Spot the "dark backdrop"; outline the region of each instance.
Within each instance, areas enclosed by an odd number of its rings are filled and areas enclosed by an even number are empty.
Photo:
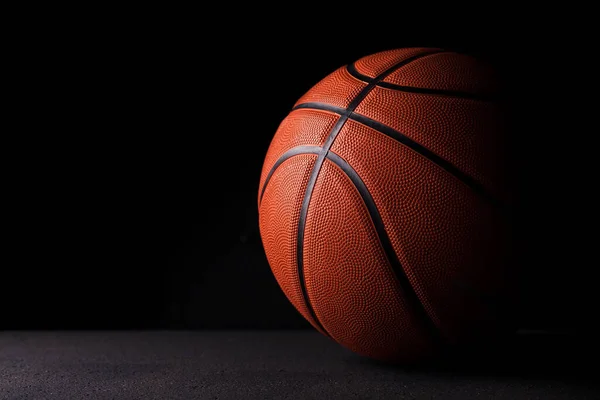
[[[526,328],[588,328],[597,303],[594,293],[596,183],[590,138],[597,129],[588,126],[585,117],[593,114],[586,96],[586,53],[560,43],[547,28],[519,30],[513,23],[470,25],[470,21],[440,31],[420,24],[375,29],[359,35],[319,31],[317,18],[296,23],[252,20],[228,24],[225,18],[217,30],[199,22],[164,20],[95,23],[90,30],[82,20],[76,30],[56,27],[51,35],[33,37],[28,53],[31,62],[25,63],[22,145],[14,149],[20,159],[8,173],[16,178],[17,188],[7,192],[15,205],[5,211],[17,222],[10,226],[1,281],[2,316],[0,327],[13,329],[84,328],[306,328],[307,324],[285,299],[269,269],[258,234],[256,197],[263,158],[277,126],[300,96],[334,69],[374,52],[405,46],[436,46],[470,53],[494,63],[507,79],[513,121],[519,195],[516,231],[522,259],[522,302],[517,312],[520,325]]]

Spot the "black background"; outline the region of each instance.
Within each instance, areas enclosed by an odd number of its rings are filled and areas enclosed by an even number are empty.
[[[320,16],[298,20],[247,17],[233,21],[221,15],[158,17],[148,19],[134,13],[120,20],[80,21],[68,28],[54,26],[50,35],[33,35],[25,52],[21,96],[14,100],[21,112],[20,143],[12,152],[17,158],[7,173],[17,185],[5,192],[12,204],[5,211],[15,222],[9,226],[1,280],[2,329],[228,328],[305,328],[309,326],[284,298],[266,262],[257,226],[257,191],[262,162],[273,134],[296,100],[331,71],[370,53],[399,47],[432,46],[470,53],[494,63],[506,78],[514,126],[514,158],[518,165],[515,181],[519,190],[516,230],[520,250],[522,302],[517,311],[520,327],[590,329],[595,312],[596,186],[592,137],[598,129],[588,124],[593,112],[588,98],[590,57],[554,27],[520,28],[517,21],[452,23],[446,27],[435,23],[391,24],[379,14],[373,27],[351,30],[359,22],[343,19],[329,32]]]

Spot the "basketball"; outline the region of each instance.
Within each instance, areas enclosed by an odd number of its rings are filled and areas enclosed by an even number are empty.
[[[505,120],[496,99],[499,85],[495,68],[471,55],[439,48],[400,48],[367,55],[330,73],[299,98],[276,130],[265,157],[258,190],[259,227],[264,250],[274,276],[288,300],[317,331],[357,354],[383,361],[417,361],[449,346],[493,337],[504,328],[503,306],[510,284],[508,273],[510,238],[506,207],[510,194],[506,169]]]

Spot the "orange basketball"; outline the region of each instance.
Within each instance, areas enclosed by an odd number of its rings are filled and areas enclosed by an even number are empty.
[[[505,205],[509,196],[505,170],[503,112],[494,99],[498,88],[493,67],[471,56],[435,48],[400,48],[366,56],[331,73],[300,98],[277,130],[267,152],[260,180],[258,201],[260,234],[272,272],[287,298],[315,329],[358,354],[385,361],[411,361],[430,355],[445,346],[496,335],[502,326],[501,305],[506,292],[509,239]]]

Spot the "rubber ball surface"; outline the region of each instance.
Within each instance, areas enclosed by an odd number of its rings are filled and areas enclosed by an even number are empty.
[[[506,286],[507,228],[502,206],[506,193],[506,178],[503,170],[503,115],[493,98],[497,85],[492,68],[470,56],[435,48],[400,48],[366,56],[331,73],[301,97],[277,129],[265,157],[258,193],[260,234],[272,272],[287,298],[315,329],[358,354],[386,361],[418,360],[443,346],[495,334],[502,323],[497,308]]]

